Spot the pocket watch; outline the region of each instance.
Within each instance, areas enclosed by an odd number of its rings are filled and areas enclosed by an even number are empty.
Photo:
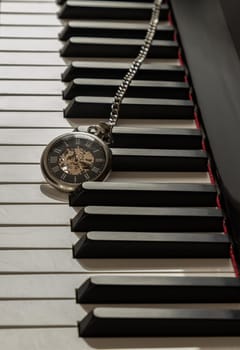
[[[81,184],[86,181],[100,181],[105,179],[108,175],[111,169],[111,160],[112,158],[111,151],[108,145],[107,136],[107,124],[101,123],[99,124],[101,125],[88,127],[88,132],[82,132],[77,129],[72,132],[61,135],[50,142],[44,150],[41,159],[41,170],[47,182],[59,190],[66,192],[72,192]]]
[[[71,192],[80,186],[84,181],[98,181],[106,179],[111,169],[111,151],[109,147],[112,141],[112,129],[117,123],[119,116],[120,107],[123,99],[130,84],[147,56],[153,40],[159,21],[160,6],[163,0],[155,0],[153,4],[152,13],[144,41],[137,56],[132,63],[129,68],[117,90],[112,103],[108,122],[104,122],[89,127],[86,133],[77,129],[72,132],[65,134],[59,136],[49,143],[43,152],[41,159],[41,170],[47,182],[59,190],[66,192]]]

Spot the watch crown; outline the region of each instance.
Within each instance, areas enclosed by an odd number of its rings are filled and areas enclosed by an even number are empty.
[[[114,127],[110,124],[105,122],[101,122],[97,125],[93,125],[88,128],[88,132],[92,134],[93,134],[101,139],[105,142],[107,143],[111,143],[112,137],[112,127]]]

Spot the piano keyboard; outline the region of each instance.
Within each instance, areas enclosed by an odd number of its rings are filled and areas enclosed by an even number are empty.
[[[111,101],[118,85],[141,44],[147,25],[152,4],[151,0],[109,1],[19,0],[12,1],[2,0],[0,8],[0,200],[0,343],[2,348],[8,350],[98,349],[229,350],[239,349],[240,303],[240,281],[235,278],[234,263],[231,259],[231,240],[223,227],[224,217],[218,202],[218,190],[209,171],[208,154],[202,147],[202,133],[194,118],[194,103],[189,97],[191,88],[185,78],[185,71],[178,54],[179,46],[175,37],[175,29],[169,19],[168,3],[162,3],[159,28],[148,58],[131,86],[123,103],[119,122],[113,133],[113,169],[106,182],[88,182],[79,190],[69,196],[57,192],[45,183],[40,171],[39,160],[45,145],[53,138],[80,126],[83,131],[89,125],[108,118]]]

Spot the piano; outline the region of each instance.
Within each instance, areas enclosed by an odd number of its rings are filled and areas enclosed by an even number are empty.
[[[0,343],[3,350],[52,350],[133,349],[150,350],[235,350],[240,348],[239,213],[240,204],[239,171],[239,62],[236,26],[231,28],[231,12],[225,8],[234,1],[212,0],[171,0],[162,2],[159,26],[149,54],[124,99],[118,125],[114,128],[112,148],[113,162],[112,172],[105,182],[86,182],[81,189],[68,196],[48,186],[41,173],[39,163],[42,151],[51,139],[79,127],[85,131],[88,126],[108,118],[111,101],[117,87],[142,43],[151,12],[152,0],[57,0],[3,0],[0,4]]]

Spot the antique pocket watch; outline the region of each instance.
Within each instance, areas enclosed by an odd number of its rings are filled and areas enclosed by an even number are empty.
[[[72,192],[81,184],[86,181],[100,181],[105,179],[111,170],[111,151],[101,132],[97,133],[97,129],[102,130],[101,125],[88,128],[89,132],[82,132],[78,130],[65,134],[59,136],[50,142],[43,152],[41,159],[41,167],[43,175],[49,184],[62,191],[67,192]],[[95,134],[91,133],[95,130]],[[103,138],[99,135],[101,134]]]
[[[160,8],[162,0],[154,0],[152,13],[147,32],[143,44],[140,49],[138,56],[135,58],[117,90],[112,103],[110,115],[108,122],[103,122],[98,125],[90,126],[87,132],[82,132],[78,130],[74,130],[73,132],[61,135],[50,142],[43,152],[41,159],[41,166],[42,172],[47,182],[59,190],[66,192],[72,192],[85,181],[96,181],[105,180],[111,169],[111,151],[109,147],[112,139],[112,129],[117,124],[121,103],[130,84],[136,74],[140,68],[147,55],[150,48],[158,25],[159,19]]]

